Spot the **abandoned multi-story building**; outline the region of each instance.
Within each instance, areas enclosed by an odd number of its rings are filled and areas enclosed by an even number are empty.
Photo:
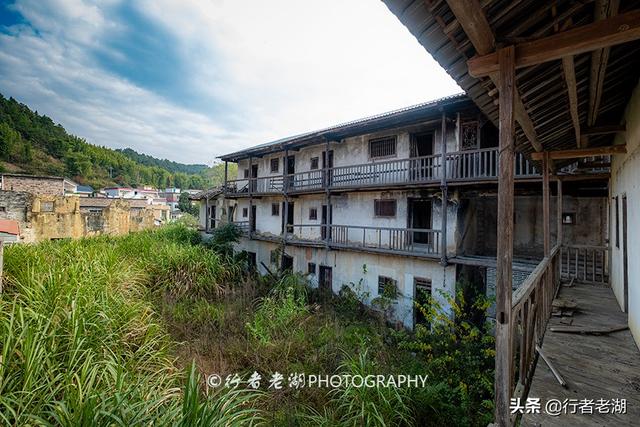
[[[220,157],[224,161],[238,163],[239,179],[228,180],[220,191],[204,193],[200,217],[203,228],[210,230],[227,221],[232,221],[246,231],[237,249],[247,251],[261,273],[273,268],[289,268],[308,275],[316,285],[337,292],[345,285],[350,286],[369,304],[382,294],[391,300],[390,317],[410,328],[422,318],[413,301],[421,302],[430,294],[447,310],[446,294],[454,295],[458,281],[468,280],[491,295],[495,287],[495,271],[498,152],[498,131],[465,94],[450,97],[258,146]],[[515,160],[516,191],[514,288],[524,280],[543,256],[541,193],[541,175],[535,165],[521,154]],[[575,244],[603,245],[607,237],[604,233],[593,232],[592,224],[606,221],[606,184],[595,174],[566,185],[564,208],[567,240]],[[569,180],[574,175],[568,167],[564,172]]]

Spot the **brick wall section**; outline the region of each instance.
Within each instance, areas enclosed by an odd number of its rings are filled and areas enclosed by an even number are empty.
[[[3,183],[2,189],[8,191],[26,192],[38,195],[64,195],[64,189],[63,185],[64,181],[62,178],[46,178],[22,176],[3,175],[2,179]]]

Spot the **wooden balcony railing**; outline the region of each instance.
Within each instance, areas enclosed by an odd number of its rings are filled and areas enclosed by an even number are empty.
[[[574,278],[579,281],[587,283],[609,285],[608,258],[609,250],[607,246],[571,245],[565,245],[560,249],[561,267],[561,276],[564,278]]]
[[[288,241],[302,243],[321,243],[326,242],[329,246],[337,248],[354,248],[393,253],[424,255],[438,255],[440,248],[440,230],[365,226],[345,225],[299,224],[287,225],[288,232],[286,237]]]
[[[536,346],[541,345],[547,323],[551,315],[552,305],[560,283],[560,246],[556,245],[551,251],[549,256],[544,258],[516,291],[512,294],[512,305],[510,321],[510,326],[512,333],[512,344],[514,360],[510,368],[510,395],[516,397],[529,386],[535,365]]]
[[[248,235],[249,233],[249,221],[235,221],[231,222],[233,224],[241,231],[243,235]]]
[[[226,193],[230,195],[266,194],[322,191],[327,188],[334,189],[373,187],[380,187],[421,183],[439,183],[442,179],[443,167],[441,154],[368,163],[301,172],[290,175],[233,180],[227,182]],[[483,149],[446,153],[447,171],[447,181],[458,182],[497,180],[498,166],[498,148]],[[517,153],[515,161],[515,178],[531,178],[540,176],[539,172],[521,153]]]

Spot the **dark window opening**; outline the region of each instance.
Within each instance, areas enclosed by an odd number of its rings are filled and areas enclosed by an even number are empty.
[[[369,140],[369,148],[370,158],[390,157],[396,155],[397,140],[396,136],[387,137],[374,139]]]
[[[282,258],[282,271],[293,271],[293,261],[294,261],[292,256],[283,253]]]
[[[564,212],[563,214],[562,212],[562,224],[569,225],[574,225],[576,222],[576,215],[577,214],[573,213]]]
[[[244,178],[249,178],[249,169],[244,169],[243,174],[244,172]]]
[[[248,266],[254,271],[257,266],[257,262],[256,253],[254,252],[247,252],[248,258],[247,263],[248,261]]]
[[[272,173],[280,171],[279,170],[279,158],[274,158],[270,160],[270,169]]]
[[[318,215],[316,214],[318,213],[317,208],[310,208],[309,213],[309,220],[317,220]]]
[[[312,157],[310,161],[310,168],[311,170],[315,170],[319,168],[319,157]]]
[[[244,218],[248,217],[248,208],[244,207],[242,211],[242,215]]]
[[[429,199],[408,199],[408,222],[409,228],[419,230],[428,230],[432,229],[432,201]],[[412,238],[414,243],[425,244],[433,244],[433,234],[426,231],[413,231]]]
[[[316,264],[314,263],[308,263],[308,274],[316,275]]]
[[[279,204],[277,203],[272,203],[271,208],[271,212],[272,216],[278,216],[280,215]]]
[[[374,215],[377,217],[396,217],[397,203],[395,199],[378,199],[374,201]]]
[[[619,210],[618,197],[617,195],[614,199],[615,207],[615,233],[616,247],[620,249],[620,245],[619,222]]]

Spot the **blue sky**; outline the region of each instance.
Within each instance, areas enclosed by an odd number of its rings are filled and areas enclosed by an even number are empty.
[[[18,0],[0,3],[0,91],[49,116],[89,142],[114,148],[127,147],[156,156],[183,162],[211,164],[216,156],[260,143],[459,92],[456,85],[379,0],[275,0],[271,1],[193,0]]]

